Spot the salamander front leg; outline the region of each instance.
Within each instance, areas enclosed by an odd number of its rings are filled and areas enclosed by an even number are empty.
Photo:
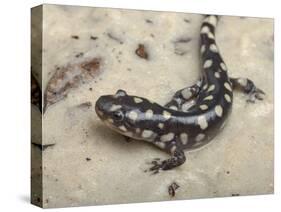
[[[153,160],[151,163],[153,165],[152,167],[147,170],[150,171],[154,174],[160,173],[158,172],[161,170],[169,170],[181,165],[186,161],[186,158],[184,152],[181,150],[175,150],[172,155],[172,157],[166,160],[162,160],[162,161],[159,159],[158,158]]]
[[[230,80],[234,89],[238,89],[245,93],[245,94],[249,94],[248,95],[247,103],[248,102],[254,103],[256,99],[257,100],[263,100],[265,93],[260,89],[255,86],[254,82],[247,78],[230,78]]]

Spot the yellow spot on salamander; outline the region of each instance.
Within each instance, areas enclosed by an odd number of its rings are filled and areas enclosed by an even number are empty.
[[[207,110],[208,108],[208,106],[204,104],[202,105],[201,105],[198,107],[202,110]]]
[[[214,84],[212,85],[208,88],[207,92],[210,92],[214,90],[215,89],[215,85]]]
[[[144,101],[140,98],[136,97],[134,97],[134,102],[136,103],[140,103]]]
[[[163,113],[164,118],[167,119],[171,118],[171,113],[167,111],[164,110]]]
[[[211,67],[213,63],[213,61],[211,60],[206,60],[204,63],[203,68],[206,68],[204,69]]]
[[[151,119],[153,116],[153,111],[150,109],[145,112],[145,116],[147,119]]]
[[[149,138],[154,134],[153,131],[149,130],[143,130],[142,135],[143,138]]]
[[[224,85],[225,88],[231,92],[232,92],[232,89],[229,83],[227,82],[225,82]]]
[[[128,115],[129,119],[133,120],[133,121],[137,120],[138,116],[138,113],[134,111],[130,111]]]
[[[217,116],[222,117],[223,112],[223,108],[219,105],[215,106],[215,112]]]
[[[160,137],[160,140],[163,142],[171,141],[174,137],[174,133],[171,133],[170,131],[170,133],[163,135]]]
[[[225,94],[224,97],[226,100],[226,101],[230,103],[231,101],[231,97],[227,94]]]
[[[180,139],[183,145],[186,145],[188,141],[188,134],[184,133],[181,133],[180,135]]]
[[[208,124],[205,116],[204,115],[200,115],[202,116],[199,116],[197,122],[198,120],[198,124],[202,130],[206,129],[208,126]]]
[[[210,95],[206,97],[202,100],[212,100],[214,98],[212,97],[214,96]]]

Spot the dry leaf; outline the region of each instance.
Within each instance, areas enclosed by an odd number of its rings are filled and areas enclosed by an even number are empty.
[[[101,58],[93,58],[82,62],[68,65],[57,70],[55,74],[52,76],[47,85],[44,96],[44,114],[48,107],[53,104],[65,98],[72,88],[77,88],[81,85],[89,82],[93,80],[100,72]]]

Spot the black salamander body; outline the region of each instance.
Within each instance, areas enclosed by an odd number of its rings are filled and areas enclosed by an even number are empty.
[[[263,92],[255,87],[252,81],[244,78],[233,79],[228,76],[227,68],[220,54],[215,41],[215,28],[219,17],[213,15],[209,15],[204,18],[200,31],[201,41],[200,52],[202,59],[202,72],[200,80],[196,84],[177,91],[171,101],[164,106],[158,104],[141,97],[127,95],[126,91],[120,90],[114,95],[101,96],[96,103],[96,111],[101,120],[109,127],[118,132],[126,136],[140,140],[144,140],[151,143],[172,155],[172,157],[163,161],[156,159],[152,161],[152,166],[149,170],[157,174],[159,170],[168,170],[178,166],[184,163],[186,159],[184,152],[185,149],[194,149],[202,146],[206,144],[222,129],[227,118],[231,111],[233,96],[233,89],[238,87],[250,96],[249,101],[253,101],[256,99],[262,99]]]

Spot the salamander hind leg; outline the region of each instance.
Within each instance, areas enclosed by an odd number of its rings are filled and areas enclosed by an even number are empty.
[[[248,95],[248,97],[247,102],[254,103],[255,103],[255,100],[263,100],[265,93],[265,92],[258,88],[256,86],[253,81],[247,78],[230,78],[230,80],[234,89],[238,89],[242,91],[243,92]]]
[[[199,82],[191,86],[183,88],[183,89],[177,91],[174,95],[171,101],[170,101],[163,106],[171,109],[179,111],[184,111],[184,112],[194,104],[194,98],[196,98],[199,93],[200,89],[201,81],[197,81]]]
[[[152,166],[147,170],[145,171],[149,171],[155,174],[159,173],[160,170],[169,170],[179,166],[183,164],[186,160],[186,159],[185,155],[183,151],[179,149],[177,149],[173,151],[172,156],[171,158],[164,160],[162,160],[158,158],[155,159],[151,162]]]

